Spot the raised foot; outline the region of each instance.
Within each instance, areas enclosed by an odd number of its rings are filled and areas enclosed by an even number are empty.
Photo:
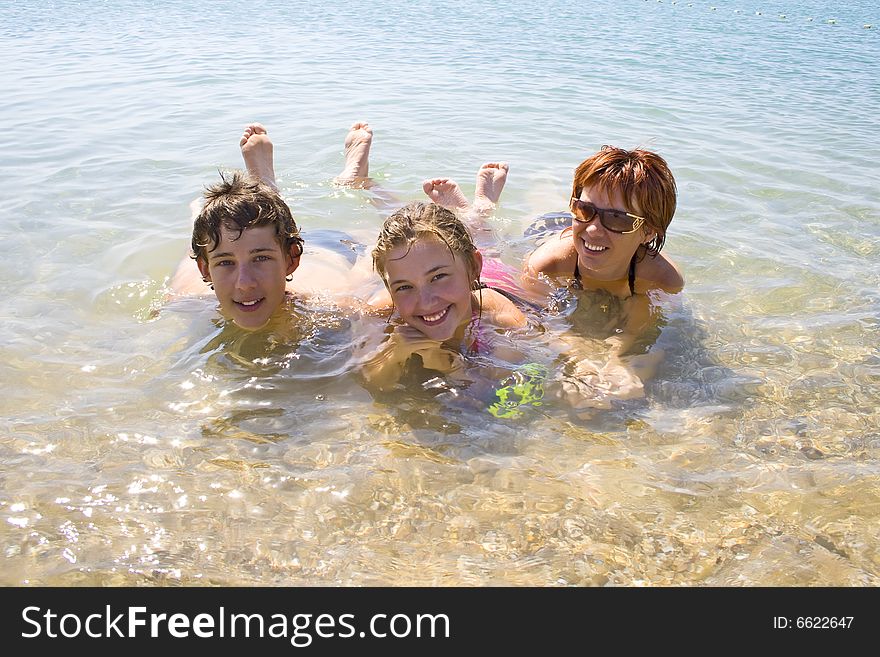
[[[482,165],[477,174],[474,201],[474,207],[489,209],[493,207],[499,201],[501,193],[505,185],[509,168],[508,164],[503,162],[491,162]]]
[[[453,180],[445,178],[436,178],[424,181],[423,185],[423,189],[426,195],[435,203],[448,209],[463,212],[470,210],[470,204],[458,184]]]
[[[240,141],[241,152],[248,173],[253,177],[257,178],[277,190],[276,176],[274,171],[273,150],[273,145],[265,127],[259,123],[252,123],[246,127]]]
[[[344,141],[345,155],[345,164],[343,169],[334,181],[337,185],[352,185],[364,181],[369,176],[369,156],[373,135],[372,129],[368,123],[359,121],[352,125]]]

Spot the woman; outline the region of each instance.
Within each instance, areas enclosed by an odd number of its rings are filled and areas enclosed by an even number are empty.
[[[565,336],[571,348],[566,389],[571,402],[577,406],[584,400],[591,406],[591,400],[643,395],[643,381],[651,376],[662,355],[659,351],[638,354],[637,345],[656,323],[655,312],[648,295],[655,292],[677,293],[683,289],[684,279],[673,261],[660,253],[676,207],[676,183],[666,161],[656,153],[643,149],[628,150],[604,145],[601,150],[583,161],[575,171],[570,201],[571,223],[561,231],[555,232],[526,258],[524,282],[549,281],[583,291],[579,296],[575,323],[592,324],[593,336],[577,330],[569,331]],[[610,346],[609,358],[603,362],[595,362],[596,345],[586,339],[599,337]]]
[[[581,163],[575,171],[570,206],[572,213],[571,225],[550,238],[527,257],[525,270],[533,276],[543,275],[557,279],[568,279],[582,289],[604,289],[621,299],[659,289],[674,294],[683,288],[684,280],[676,265],[660,253],[676,207],[676,184],[665,160],[655,153],[643,149],[627,150],[605,145],[601,150]]]

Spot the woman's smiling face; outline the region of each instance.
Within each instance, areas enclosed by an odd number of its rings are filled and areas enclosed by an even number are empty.
[[[634,232],[623,234],[610,231],[603,227],[597,216],[588,222],[572,220],[572,236],[578,259],[578,268],[582,275],[596,280],[605,281],[616,280],[626,276],[631,260],[641,244],[650,240],[651,234],[640,228]],[[601,209],[611,209],[627,212],[631,211],[624,205],[622,195],[618,192],[610,196],[596,187],[586,187],[581,191],[580,199],[588,202]]]
[[[472,319],[473,307],[472,284],[479,272],[470,271],[464,256],[454,253],[443,241],[431,235],[424,235],[410,245],[401,245],[390,250],[385,264],[386,282],[396,308],[403,321],[435,340],[444,341],[453,337],[458,329],[467,325]],[[481,257],[475,252],[476,270],[480,269]]]

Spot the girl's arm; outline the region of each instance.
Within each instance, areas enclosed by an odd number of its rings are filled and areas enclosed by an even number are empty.
[[[386,390],[393,388],[399,381],[403,374],[406,364],[413,354],[419,354],[425,367],[448,375],[459,371],[464,367],[460,355],[443,348],[440,342],[428,338],[414,328],[405,325],[394,327],[393,331],[384,342],[362,357],[361,373],[368,387]]]

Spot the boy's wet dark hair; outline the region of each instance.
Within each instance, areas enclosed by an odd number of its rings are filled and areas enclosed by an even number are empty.
[[[191,258],[207,262],[209,253],[217,248],[221,240],[221,230],[238,231],[239,237],[244,230],[255,227],[274,225],[276,238],[284,253],[288,253],[291,245],[297,244],[297,256],[302,254],[304,244],[289,207],[277,192],[268,185],[237,171],[230,174],[221,174],[221,182],[207,187],[204,193],[204,206],[194,222],[191,243]]]

